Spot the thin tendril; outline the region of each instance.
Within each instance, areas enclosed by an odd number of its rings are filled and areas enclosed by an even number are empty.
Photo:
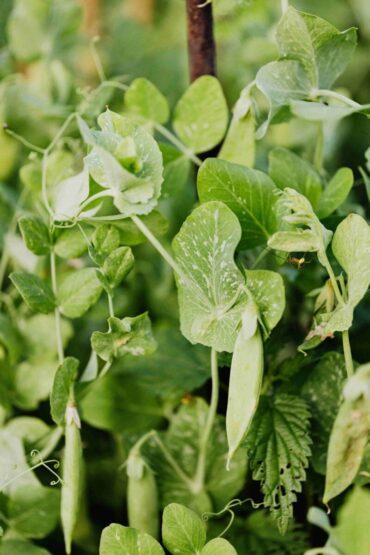
[[[39,457],[39,462],[23,471],[18,474],[12,478],[0,484],[0,492],[23,476],[33,471],[38,468],[43,467],[56,477],[56,480],[52,480],[50,483],[51,486],[57,485],[63,482],[62,478],[48,465],[52,465],[54,469],[58,469],[60,465],[59,461],[55,459],[51,459],[44,461],[39,451],[35,449],[30,454],[32,458]]]

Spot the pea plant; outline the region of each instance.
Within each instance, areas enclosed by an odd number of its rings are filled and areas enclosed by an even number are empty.
[[[277,60],[264,64],[242,90],[231,114],[219,79],[206,74],[191,82],[171,112],[168,100],[149,79],[107,78],[93,43],[92,52],[101,82],[96,88],[77,90],[56,53],[78,13],[69,1],[60,15],[61,32],[53,35],[48,59],[42,51],[29,52],[18,29],[23,11],[46,33],[49,16],[18,0],[9,19],[9,43],[15,57],[41,56],[40,81],[50,80],[45,95],[25,78],[4,80],[1,89],[4,125],[2,140],[21,161],[15,188],[0,186],[0,205],[6,229],[2,230],[0,342],[2,379],[0,388],[1,554],[87,553],[144,555],[177,554],[225,555],[262,553],[364,555],[368,549],[369,480],[370,362],[352,357],[351,336],[366,301],[370,280],[370,231],[364,208],[353,202],[354,175],[349,167],[324,167],[328,133],[349,116],[367,118],[370,110],[334,87],[356,48],[356,29],[340,31],[323,19],[286,6],[276,28]],[[271,148],[268,138],[274,127],[294,120],[311,129],[311,159],[278,144]],[[355,190],[369,191],[369,153]],[[11,115],[15,97],[36,111]],[[319,546],[309,538],[307,522],[323,530]],[[265,142],[269,163],[260,163],[258,148]],[[104,518],[91,513],[91,506],[99,506]],[[328,520],[327,509],[334,511],[336,520]]]

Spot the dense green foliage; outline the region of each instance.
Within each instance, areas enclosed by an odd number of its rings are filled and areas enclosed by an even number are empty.
[[[366,83],[370,29],[365,20],[367,0],[308,2],[213,0],[219,59],[219,78],[207,75],[186,86],[184,2],[147,1],[5,0],[0,15],[0,188],[0,286],[0,554],[203,555],[314,555],[368,555],[370,536],[367,520],[370,511],[369,474],[370,385],[369,338],[370,230],[366,216],[370,197],[370,91]],[[102,35],[100,44],[93,36],[98,29]]]

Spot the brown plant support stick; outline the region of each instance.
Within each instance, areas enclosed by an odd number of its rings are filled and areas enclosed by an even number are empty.
[[[202,7],[202,0],[186,0],[187,10],[187,27],[188,43],[189,61],[190,79],[193,81],[203,75],[216,75],[216,67],[215,44],[213,34],[212,4],[210,3]]]

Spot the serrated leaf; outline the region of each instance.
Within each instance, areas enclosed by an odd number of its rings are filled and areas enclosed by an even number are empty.
[[[128,110],[133,113],[139,115],[148,120],[162,124],[168,120],[169,116],[169,108],[167,100],[154,84],[145,78],[138,78],[133,81],[125,94],[125,105]]]
[[[9,276],[12,282],[19,292],[25,302],[32,310],[46,314],[52,311],[55,306],[55,300],[53,292],[48,284],[36,275],[24,272],[14,272]]]
[[[109,331],[105,333],[99,332],[93,332],[91,339],[92,347],[101,358],[106,361],[110,361],[116,358],[120,358],[126,354],[130,354],[134,356],[141,356],[150,354],[155,350],[157,345],[153,337],[151,327],[151,323],[147,312],[133,318],[127,317],[121,320],[114,317],[108,319],[109,327]]]
[[[48,228],[40,219],[34,216],[29,217],[22,217],[19,221],[19,225],[23,239],[28,249],[36,255],[45,255],[50,252],[51,242]]]
[[[51,411],[51,415],[55,423],[60,426],[65,426],[65,417],[66,409],[73,385],[77,378],[78,373],[79,361],[75,358],[71,357],[67,357],[64,361],[58,368],[55,375],[50,399]]]
[[[95,268],[86,268],[74,272],[66,276],[60,285],[58,293],[58,301],[61,312],[66,316],[70,318],[77,318],[83,315],[90,307],[96,303],[100,296],[103,289],[102,285],[97,277]]]
[[[99,555],[164,555],[164,551],[158,542],[152,537],[133,528],[126,527],[119,524],[111,524],[103,530],[100,542],[99,551]]]
[[[182,274],[176,276],[179,296],[181,330],[185,337],[193,343],[199,343],[213,347],[218,351],[232,352],[242,314],[246,303],[246,295],[243,290],[244,280],[233,259],[235,249],[241,237],[240,225],[237,218],[227,206],[217,201],[203,204],[192,212],[183,225],[173,242],[174,254]]]
[[[206,541],[206,528],[204,523],[198,515],[193,511],[184,506],[177,503],[172,503],[165,507],[163,514],[162,533],[164,546],[174,555],[193,555],[200,552]]]
[[[333,424],[341,402],[342,387],[346,377],[346,371],[344,359],[340,353],[330,352],[325,354],[310,372],[302,388],[302,395],[309,405],[312,415],[312,454],[311,463],[316,472],[325,475],[326,469],[327,448]]]
[[[354,179],[352,169],[343,167],[338,170],[329,182],[327,186],[324,190],[320,198],[316,211],[317,214],[320,219],[327,217],[338,208],[339,208],[346,199],[353,185]]]
[[[196,153],[200,153],[209,150],[218,144],[222,139],[226,131],[228,120],[228,110],[225,98],[219,82],[214,76],[206,75],[195,80],[185,92],[178,102],[175,108],[173,124],[176,132],[182,142]]]
[[[281,189],[288,187],[296,190],[308,198],[314,208],[318,205],[322,190],[322,182],[320,176],[312,166],[306,161],[287,149],[282,147],[275,147],[269,154],[269,175],[277,186]]]
[[[329,441],[325,490],[323,500],[326,504],[349,486],[357,475],[368,439],[370,427],[370,363],[360,367],[344,386],[344,400],[340,407],[333,426]]]
[[[111,288],[116,288],[122,282],[132,269],[134,265],[134,256],[130,247],[119,247],[109,254],[105,259],[102,268],[103,274]]]
[[[265,505],[270,508],[271,513],[282,533],[286,531],[289,521],[293,514],[293,504],[296,500],[296,493],[301,492],[301,483],[306,477],[305,469],[308,465],[308,459],[310,455],[309,414],[306,403],[302,399],[293,396],[280,394],[271,399],[262,396],[246,441],[247,451],[253,473],[253,479],[260,481]]]
[[[208,158],[202,165],[198,173],[197,184],[199,197],[202,203],[215,200],[224,202],[238,217],[242,230],[242,239],[241,244],[242,248],[249,248],[265,244],[271,235],[279,229],[280,221],[278,203],[277,188],[268,176],[262,172],[222,160]]]

